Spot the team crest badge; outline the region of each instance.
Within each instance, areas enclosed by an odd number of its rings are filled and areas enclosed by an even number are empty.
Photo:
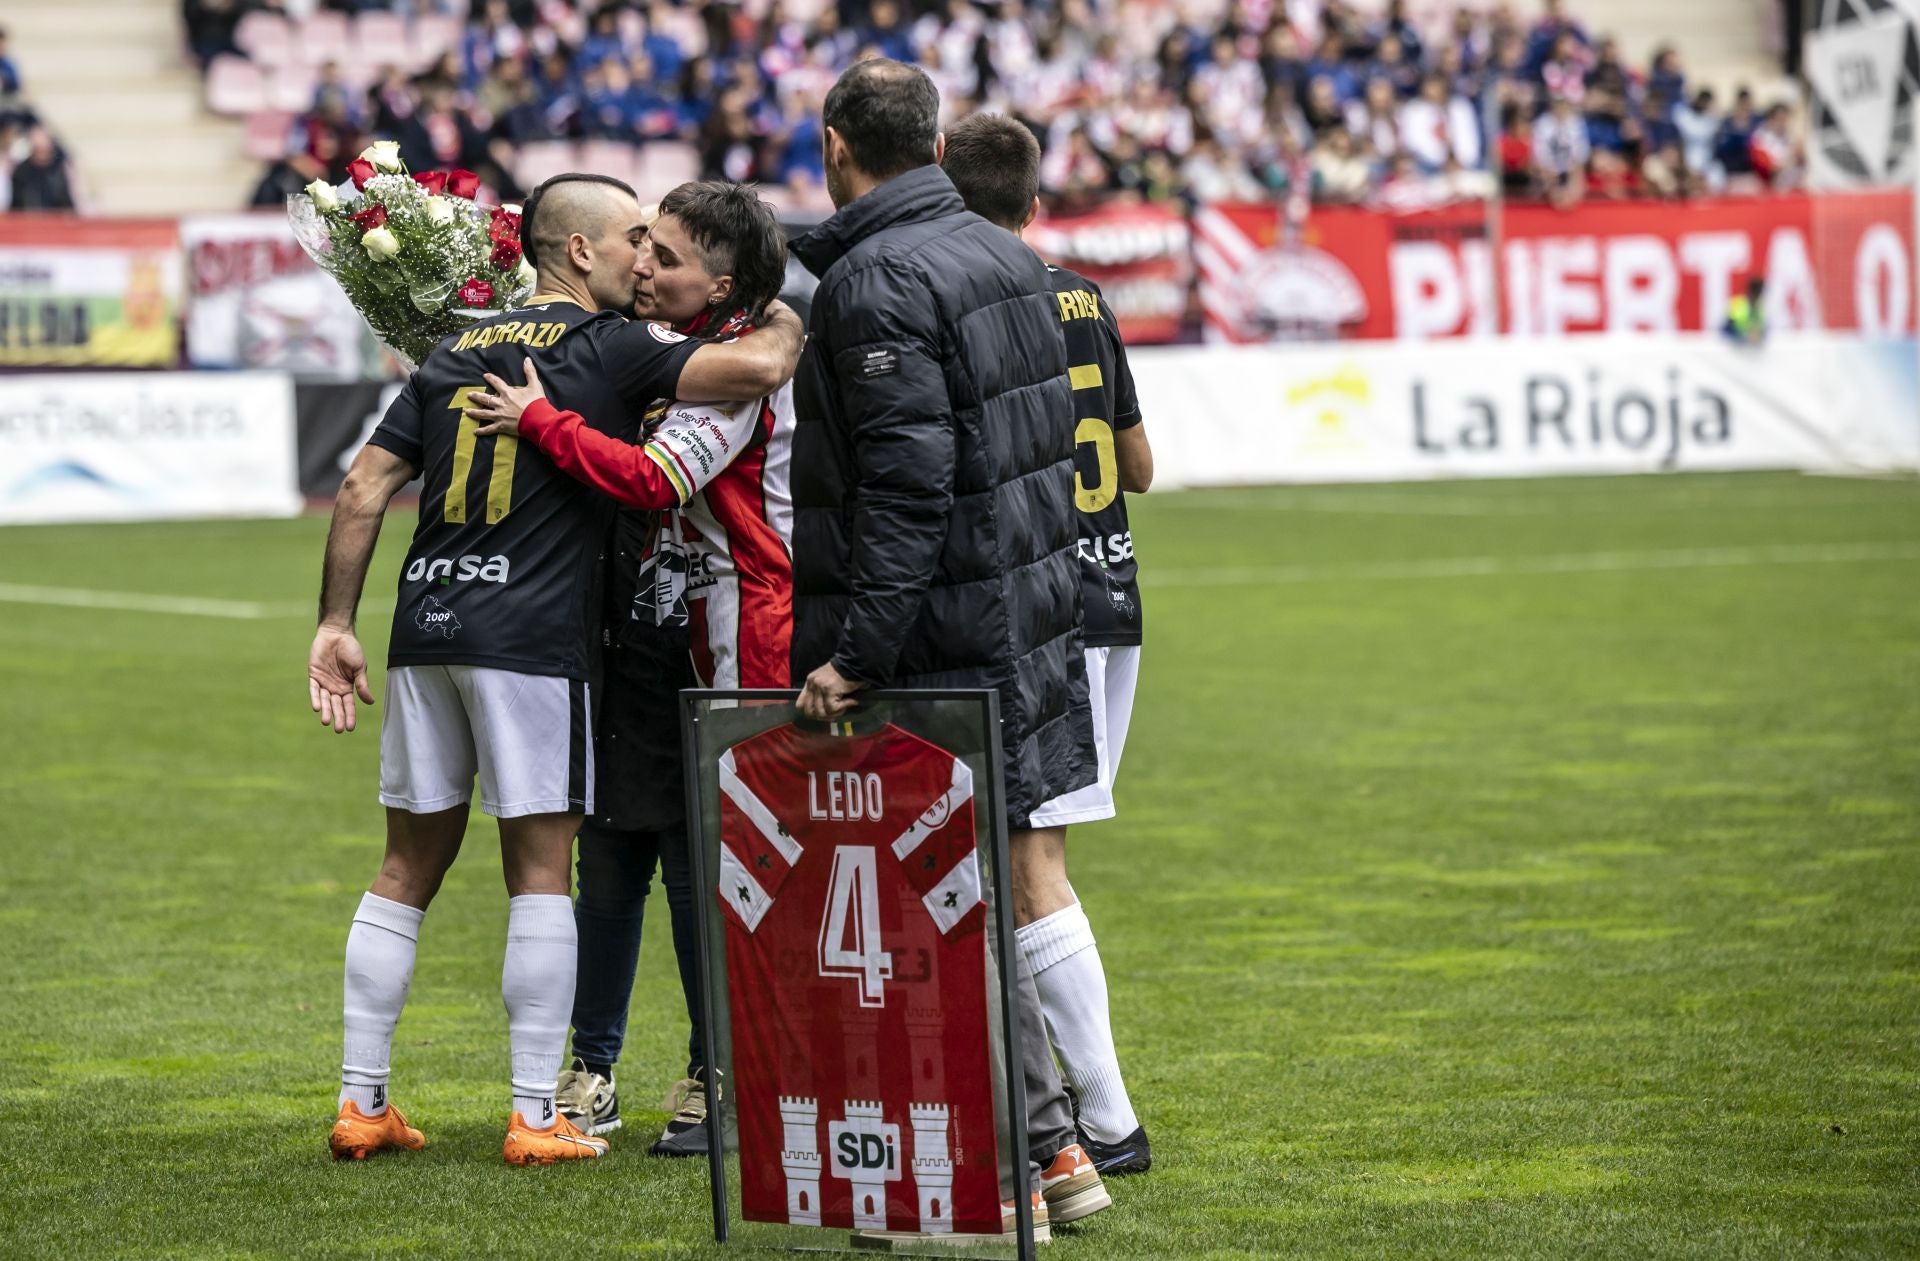
[[[929,830],[937,829],[944,825],[951,814],[951,806],[946,796],[942,795],[933,802],[921,816],[920,821]]]

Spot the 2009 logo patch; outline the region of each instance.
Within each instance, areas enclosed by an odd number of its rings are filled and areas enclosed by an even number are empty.
[[[647,327],[650,334],[661,343],[671,345],[689,340],[686,335],[656,323],[648,323]]]

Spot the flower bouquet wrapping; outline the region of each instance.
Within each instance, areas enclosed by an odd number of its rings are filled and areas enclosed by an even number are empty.
[[[399,158],[397,143],[381,142],[368,147],[348,168],[350,181],[337,187],[320,180],[288,199],[288,211],[297,239],[314,262],[336,280],[383,344],[413,368],[421,364],[436,343],[474,319],[515,306],[531,293],[535,270],[523,259],[518,206],[483,207],[474,202],[479,177],[462,170],[410,174]]]

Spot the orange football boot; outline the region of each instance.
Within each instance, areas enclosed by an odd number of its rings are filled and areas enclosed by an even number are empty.
[[[508,1163],[522,1166],[552,1163],[559,1160],[594,1159],[607,1153],[609,1146],[606,1140],[588,1136],[563,1114],[557,1114],[554,1125],[546,1129],[534,1129],[517,1110],[512,1113],[502,1152]]]
[[[409,1126],[403,1114],[391,1104],[380,1114],[370,1117],[360,1112],[355,1103],[350,1100],[343,1103],[328,1139],[333,1158],[360,1160],[385,1149],[418,1150],[426,1144],[421,1131]]]

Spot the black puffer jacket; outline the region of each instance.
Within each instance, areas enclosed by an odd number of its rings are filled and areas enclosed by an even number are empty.
[[[851,679],[900,688],[992,687],[1000,691],[1009,819],[1016,828],[1045,800],[1093,782],[1095,765],[1083,655],[1073,482],[1074,418],[1064,342],[1045,266],[1018,238],[968,212],[944,171],[932,166],[911,171],[858,199],[792,245],[797,257],[821,278],[810,324],[811,340],[795,379],[794,682],[828,661]]]

